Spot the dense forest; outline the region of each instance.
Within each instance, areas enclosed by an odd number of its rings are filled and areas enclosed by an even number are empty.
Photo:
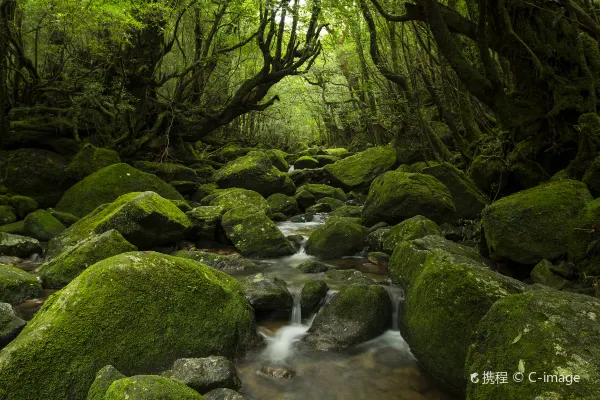
[[[600,2],[589,0],[0,0],[0,400],[68,400],[461,399],[598,400],[600,383]]]

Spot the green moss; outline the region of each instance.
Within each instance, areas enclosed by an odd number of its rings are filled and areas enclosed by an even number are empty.
[[[552,270],[555,266],[547,260],[543,260],[535,266],[530,275],[533,282],[554,288],[558,290],[564,289],[569,283],[569,281],[558,275],[553,273]]]
[[[433,250],[427,254],[422,269],[408,289],[404,309],[401,314],[404,336],[420,363],[433,375],[459,390],[464,390],[464,380],[465,374],[464,363],[478,323],[494,303],[499,299],[510,294],[523,291],[527,286],[518,281],[505,277],[490,270],[481,264],[462,258],[458,259],[453,255],[442,250]]]
[[[8,224],[0,226],[0,232],[13,234],[20,235],[25,235],[25,228],[24,221],[19,221],[11,224]]]
[[[174,188],[155,176],[138,170],[126,164],[116,164],[104,168],[87,177],[69,189],[64,195],[56,207],[58,211],[67,212],[77,216],[82,217],[91,212],[100,205],[112,202],[122,195],[133,192],[153,191],[165,198],[175,200],[183,200],[183,198]]]
[[[289,165],[285,158],[289,155],[281,150],[275,149],[267,150],[264,152],[269,158],[274,166],[282,172],[287,172],[289,169]]]
[[[324,198],[328,197],[337,199],[342,201],[346,201],[347,197],[343,190],[339,188],[335,188],[331,186],[322,184],[306,184],[296,189],[296,193],[297,195],[304,191],[311,194],[314,197],[315,201]]]
[[[585,185],[580,182],[568,180],[562,180],[548,183],[505,197],[485,208],[483,214],[483,226],[488,247],[491,256],[496,259],[509,259],[522,264],[534,264],[544,259],[553,260],[566,253],[571,226],[577,215],[592,199]]]
[[[99,207],[50,241],[48,245],[47,257],[52,258],[76,243],[95,234],[100,234],[113,229],[117,230],[125,239],[139,248],[149,248],[156,246],[172,244],[183,238],[192,225],[191,221],[172,202],[161,197],[152,191],[142,193],[130,193],[122,196],[112,203]]]
[[[296,169],[309,169],[318,168],[319,166],[319,161],[309,156],[302,156],[297,159],[294,163],[295,170]]]
[[[495,303],[479,323],[466,363],[466,372],[483,371],[505,371],[516,372],[520,366],[524,373],[525,379],[521,384],[494,385],[468,384],[467,399],[478,400],[501,398],[514,399],[537,399],[549,392],[555,393],[555,398],[567,400],[590,400],[597,399],[600,388],[600,325],[597,320],[600,315],[600,302],[592,297],[550,290],[541,290],[507,296]],[[543,374],[580,375],[580,381],[570,385],[548,381],[529,382],[529,375],[532,371],[536,373],[534,379],[543,378]]]
[[[324,166],[332,164],[338,161],[339,161],[339,157],[337,157],[329,155],[317,155],[313,157],[313,158],[318,161],[320,167],[324,167]]]
[[[441,231],[438,225],[434,222],[422,216],[419,215],[408,219],[393,227],[390,231],[383,243],[383,248],[386,252],[391,253],[393,252],[397,244],[404,241],[409,241],[431,235],[441,235]]]
[[[95,379],[90,388],[88,392],[86,400],[104,400],[106,392],[113,382],[127,377],[114,368],[112,365],[107,365],[98,371],[96,375]]]
[[[182,250],[171,254],[174,256],[190,259],[228,273],[234,272],[251,271],[256,271],[262,269],[263,267],[243,257],[236,255],[219,254],[202,251],[196,251]]]
[[[28,257],[35,253],[40,254],[42,253],[42,249],[38,240],[29,237],[13,234],[1,232],[0,235],[0,254],[3,255],[13,256],[23,258]]]
[[[228,189],[216,192],[209,198],[201,203],[212,206],[221,207],[225,212],[237,207],[251,207],[269,214],[270,210],[268,203],[259,193],[250,190],[235,188],[233,189]]]
[[[297,192],[294,198],[299,206],[300,210],[305,210],[314,205],[316,202],[315,196],[313,194],[306,190],[302,190],[298,192]]]
[[[15,341],[11,342],[0,354],[0,397],[14,400],[79,399],[84,398],[98,370],[109,363],[126,375],[166,370],[177,358],[206,356],[220,354],[228,356],[240,355],[255,338],[256,333],[253,324],[253,312],[236,280],[216,270],[193,261],[151,252],[136,252],[122,254],[102,261],[87,269],[66,287],[51,297]]]
[[[329,206],[331,212],[332,211],[333,211],[345,206],[345,202],[334,198],[328,197],[327,197],[317,200],[317,204],[325,204]]]
[[[126,252],[136,251],[137,248],[125,240],[121,234],[115,230],[110,230],[102,234],[92,236],[81,241],[40,266],[36,271],[44,283],[44,287],[51,288],[61,288],[65,286],[79,275],[88,267],[104,259]]]
[[[0,225],[4,225],[13,223],[17,221],[17,217],[13,208],[14,207],[8,206],[0,206]]]
[[[248,276],[242,283],[245,295],[252,306],[256,311],[265,312],[291,312],[294,300],[287,287],[287,283],[282,279],[261,273]]]
[[[232,144],[223,147],[218,150],[214,155],[215,159],[222,163],[226,163],[246,155],[255,149],[249,148],[243,148]]]
[[[361,218],[362,216],[362,211],[363,207],[361,206],[348,206],[344,205],[344,206],[338,208],[333,211],[330,215],[333,216],[344,217],[357,218]]]
[[[363,227],[357,224],[340,218],[338,219],[329,219],[326,224],[320,227],[312,233],[306,245],[306,252],[311,255],[317,256],[326,259],[330,259],[345,256],[353,255],[361,251],[365,247]]]
[[[280,193],[277,193],[272,195],[267,198],[267,202],[269,206],[272,213],[281,213],[288,216],[297,215],[300,211],[296,199],[293,197],[285,195]]]
[[[498,192],[506,185],[508,174],[508,167],[505,161],[496,156],[485,156],[477,156],[473,161],[469,169],[469,174],[470,176],[480,189],[489,194],[495,195]]]
[[[197,202],[201,202],[206,198],[212,194],[218,191],[218,187],[216,183],[208,183],[206,184],[200,185],[192,197],[192,200]]]
[[[54,210],[55,209],[48,209],[48,212],[54,217],[67,227],[68,227],[77,222],[80,218],[71,214]]]
[[[42,295],[42,288],[36,277],[20,269],[8,265],[0,264],[0,302],[3,302],[13,304],[18,304],[28,299],[38,297]]]
[[[0,205],[11,205],[10,197],[7,195],[0,195]]]
[[[179,164],[142,161],[137,161],[132,165],[136,168],[142,171],[155,175],[166,182],[179,181],[188,181],[195,182],[197,179],[197,173],[192,169]]]
[[[22,219],[32,212],[38,209],[38,204],[35,200],[30,197],[18,195],[10,197],[10,203],[16,211],[18,218]]]
[[[585,274],[589,276],[600,276],[600,231],[597,230],[600,226],[600,199],[596,199],[585,206],[585,207],[573,221],[569,229],[568,244],[568,252],[569,260],[580,266]]]
[[[600,194],[600,156],[594,159],[582,178],[582,180],[588,187],[594,196],[598,197]]]
[[[134,377],[120,379],[112,383],[105,395],[104,400],[121,400],[125,399],[130,400],[202,400],[203,397],[197,392],[187,386],[183,383],[165,377],[152,375],[139,375]]]
[[[443,223],[454,218],[455,209],[450,192],[447,187],[433,176],[414,173],[401,173],[390,171],[377,178],[372,184],[363,211],[363,219],[366,225],[370,226],[382,221],[392,224],[396,224],[417,215],[422,215],[437,223]]]
[[[64,225],[50,213],[44,210],[38,210],[26,216],[24,222],[24,226],[26,234],[41,241],[47,241],[61,233],[66,229]]]
[[[368,187],[372,180],[381,174],[393,168],[396,162],[396,150],[390,146],[384,147],[375,147],[349,157],[343,159],[333,164],[325,166],[324,170],[334,184],[346,188]]]
[[[75,156],[70,163],[66,171],[67,176],[73,180],[78,181],[105,167],[122,162],[117,152],[113,150],[101,148],[98,148],[90,144],[86,144]]]
[[[354,285],[376,285],[375,281],[367,277],[359,271],[352,269],[339,270],[337,269],[330,269],[324,273],[324,276],[328,281],[331,285],[339,286]]]
[[[330,149],[325,149],[324,151],[328,154],[332,156],[341,157],[348,156],[346,155],[350,154],[348,150],[344,148],[332,148]]]
[[[202,207],[198,207],[186,213],[186,214],[192,223],[192,234],[195,239],[200,240],[207,240],[211,241],[216,239],[217,229],[220,223],[225,210],[221,207],[215,206],[206,206]]]
[[[303,318],[307,318],[317,311],[319,306],[326,296],[329,290],[329,288],[326,282],[321,280],[309,281],[303,287],[301,293],[301,314]]]

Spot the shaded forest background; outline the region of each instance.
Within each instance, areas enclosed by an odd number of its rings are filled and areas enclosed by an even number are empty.
[[[471,176],[493,196],[534,186],[560,171],[579,180],[598,153],[600,125],[597,109],[600,72],[600,7],[593,0],[419,0],[413,3],[397,0],[235,0],[231,1],[179,0],[92,0],[1,0],[0,5],[0,127],[3,149],[34,147],[74,153],[83,142],[116,149],[124,158],[189,161],[208,157],[215,147],[229,141],[256,147],[277,147],[291,152],[302,143],[360,149],[393,141],[402,151],[405,163],[423,160],[451,161],[470,172]]]

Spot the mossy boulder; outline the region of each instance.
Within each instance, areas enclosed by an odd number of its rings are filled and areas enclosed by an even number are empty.
[[[215,182],[222,188],[241,188],[255,191],[266,197],[275,193],[293,194],[295,187],[292,181],[287,175],[273,166],[268,156],[260,152],[252,152],[245,156],[234,160],[215,172]]]
[[[503,198],[485,208],[483,212],[483,227],[490,256],[495,259],[507,259],[523,264],[535,264],[544,259],[551,261],[566,253],[572,224],[581,210],[593,199],[584,183],[570,180],[563,180],[547,183]]]
[[[237,374],[236,369],[232,362],[226,358],[221,356],[211,356],[203,358],[184,358],[176,360],[171,368],[161,374],[161,375],[180,382],[202,394],[218,388],[241,389],[242,383]]]
[[[246,206],[232,209],[223,216],[221,224],[225,231],[227,236],[233,243],[238,250],[245,256],[258,258],[263,257],[278,257],[294,254],[294,249],[292,244],[288,241],[275,224],[264,212],[260,211],[253,207]]]
[[[392,307],[389,295],[383,287],[374,285],[370,286],[357,285],[342,288],[317,314],[304,340],[309,345],[319,350],[342,350],[373,338],[383,333],[391,325]]]
[[[246,400],[246,398],[237,392],[230,389],[224,388],[218,388],[220,389],[215,389],[203,395],[203,400]]]
[[[66,170],[67,176],[75,181],[79,181],[86,177],[103,168],[111,165],[120,163],[121,159],[116,151],[108,149],[96,147],[90,144],[86,144],[74,157],[71,161]]]
[[[264,152],[269,158],[274,167],[278,168],[282,172],[288,172],[289,168],[289,163],[286,161],[287,153],[281,150],[277,149],[272,149],[264,151]]]
[[[64,192],[68,187],[68,183],[65,179],[66,175],[67,161],[60,155],[46,150],[34,149],[20,149],[11,153],[6,166],[3,170],[4,183],[12,193],[28,196],[33,198],[38,202],[39,206],[44,208],[54,206],[60,199]]]
[[[221,220],[224,213],[224,209],[217,206],[204,206],[202,207],[198,207],[186,213],[192,224],[192,234],[195,240],[215,241],[217,237],[217,230],[220,225]]]
[[[600,275],[600,232],[598,229],[600,226],[600,199],[596,199],[585,206],[574,220],[571,225],[568,238],[568,259],[580,266],[584,273],[590,276],[596,276]]]
[[[11,205],[11,198],[7,195],[0,195],[0,205]]]
[[[561,276],[553,272],[554,266],[552,263],[547,260],[541,260],[533,269],[530,274],[531,280],[535,283],[541,284],[558,290],[562,290],[569,285],[569,281]]]
[[[375,281],[365,276],[362,272],[352,269],[341,270],[335,269],[330,269],[324,273],[324,278],[332,285],[339,287],[340,285],[344,286],[349,285],[373,285],[377,283]]]
[[[509,173],[507,163],[501,158],[497,156],[490,156],[480,155],[474,159],[469,169],[468,173],[471,178],[481,190],[491,195],[495,195],[503,190],[507,183]]]
[[[13,340],[19,334],[26,324],[27,322],[18,317],[16,315],[11,304],[5,303],[0,303],[0,350]]]
[[[214,181],[213,177],[215,170],[213,166],[204,164],[198,164],[196,165],[190,166],[196,173],[198,183],[205,184],[210,183]]]
[[[390,146],[385,146],[381,147],[375,147],[338,161],[336,163],[325,166],[324,170],[334,186],[338,186],[345,189],[360,188],[367,188],[376,177],[393,168],[396,162],[396,150]]]
[[[0,232],[0,255],[14,256],[15,257],[26,258],[34,254],[42,254],[42,248],[39,241],[33,238],[9,233]]]
[[[115,367],[111,365],[107,365],[99,370],[88,392],[86,400],[104,400],[107,391],[111,384],[116,381],[127,377],[119,372]]]
[[[144,161],[138,161],[132,164],[136,168],[140,170],[154,175],[167,182],[177,181],[194,182],[197,180],[197,175],[194,170],[183,165],[171,163],[164,163]]]
[[[329,290],[329,288],[326,282],[321,280],[308,281],[302,288],[300,301],[301,307],[301,315],[305,318],[309,317],[317,311],[325,299]]]
[[[333,220],[329,219],[325,224],[314,231],[310,236],[306,245],[306,252],[311,255],[326,259],[330,259],[345,256],[351,256],[361,251],[365,246],[363,226],[341,219],[337,219]]]
[[[209,183],[205,184],[201,184],[196,191],[192,196],[192,201],[199,202],[201,202],[206,198],[212,194],[218,191],[219,189],[216,183]]]
[[[387,226],[385,227],[379,228],[372,231],[366,236],[366,241],[371,251],[383,251],[383,245],[387,236],[391,230],[391,228]]]
[[[184,238],[191,228],[192,224],[188,217],[170,201],[153,192],[137,193],[133,192],[122,196],[112,203],[99,207],[92,213],[83,218],[50,241],[48,245],[47,256],[51,259],[71,246],[93,235],[103,233],[113,229],[117,231],[129,242],[141,249],[147,249],[157,246],[173,244]]]
[[[127,375],[165,370],[179,357],[199,357],[219,354],[229,356],[240,355],[255,338],[256,333],[253,324],[253,312],[236,280],[214,269],[193,261],[151,252],[136,252],[122,254],[102,261],[87,269],[66,287],[51,297],[18,337],[0,353],[0,397],[13,400],[80,399],[84,398],[99,369],[110,363]]]
[[[0,226],[0,232],[5,233],[7,233],[19,235],[25,235],[25,232],[24,221],[18,221],[13,223]]]
[[[324,149],[325,153],[331,156],[340,157],[344,157],[350,154],[350,153],[347,149],[343,148],[332,148],[328,149]]]
[[[19,195],[15,195],[10,198],[10,203],[16,212],[17,216],[21,219],[25,218],[29,214],[34,211],[38,209],[38,203],[33,198],[25,196]]]
[[[361,206],[344,205],[332,211],[330,215],[333,216],[345,217],[356,218],[361,218],[362,216],[362,211],[363,207]]]
[[[315,260],[308,260],[298,265],[297,269],[305,273],[321,273],[327,271],[335,267],[328,264]]]
[[[600,325],[597,320],[600,313],[600,300],[587,296],[550,290],[540,290],[507,296],[495,303],[479,323],[465,364],[467,372],[482,371],[509,371],[509,375],[521,369],[525,378],[522,383],[503,385],[485,385],[468,383],[467,396],[468,400],[479,400],[500,398],[515,399],[566,399],[589,400],[597,399],[600,391]],[[579,382],[567,383],[548,380],[537,381],[544,378],[544,374],[549,375],[579,375]],[[533,382],[529,380],[532,372]]]
[[[597,156],[592,162],[589,167],[586,171],[582,179],[583,183],[587,185],[592,194],[596,197],[600,197],[600,156]]]
[[[250,152],[254,150],[253,148],[241,147],[233,144],[229,144],[217,150],[213,155],[216,160],[222,163],[226,163],[246,155]]]
[[[40,283],[35,276],[15,267],[8,265],[0,264],[0,302],[14,304],[18,304],[28,299],[41,296],[42,292],[42,288]]]
[[[207,198],[201,203],[212,206],[221,207],[226,212],[237,207],[250,207],[268,214],[270,210],[268,203],[262,195],[254,191],[243,189],[235,188],[215,192]]]
[[[69,213],[79,217],[87,215],[100,205],[112,202],[122,195],[134,192],[152,191],[167,199],[178,200],[184,199],[173,187],[154,175],[140,171],[124,163],[106,167],[90,175],[69,189],[64,195],[56,207],[56,210]]]
[[[41,241],[48,241],[59,234],[63,232],[66,228],[60,221],[47,211],[43,210],[38,210],[32,213],[31,213],[25,218],[24,223],[25,231],[27,235]]]
[[[321,184],[306,184],[296,189],[296,195],[304,191],[308,192],[314,197],[315,201],[328,197],[336,199],[343,201],[347,201],[347,197],[342,189],[327,185]]]
[[[421,173],[433,176],[446,186],[450,191],[456,210],[455,219],[459,220],[463,219],[470,220],[477,219],[481,212],[488,202],[484,195],[471,179],[465,173],[449,163],[443,163],[422,169]]]
[[[10,206],[0,206],[0,225],[5,225],[13,223],[17,221],[17,216],[16,216],[14,208]]]
[[[300,210],[305,210],[316,204],[316,199],[314,195],[308,191],[306,190],[302,190],[298,192],[297,192],[294,198],[298,205]]]
[[[193,260],[222,271],[226,273],[256,271],[265,268],[260,265],[250,260],[236,254],[232,255],[224,254],[218,254],[204,251],[186,250],[181,250],[172,254],[173,256],[185,258]]]
[[[413,173],[401,173],[390,171],[377,178],[371,185],[368,196],[363,209],[363,219],[366,225],[370,226],[378,222],[383,221],[394,225],[416,215],[421,215],[428,218],[437,223],[448,222],[454,218],[455,208],[450,190],[435,177],[428,175]]]
[[[247,299],[255,310],[261,312],[291,312],[294,302],[293,297],[289,291],[286,282],[278,278],[267,275],[262,273],[258,273],[245,279],[242,283]]]
[[[272,213],[281,213],[287,216],[297,215],[300,212],[297,201],[294,197],[285,195],[280,193],[277,193],[270,196],[266,199]]]
[[[135,246],[126,241],[120,233],[113,229],[103,233],[89,237],[68,248],[57,256],[41,265],[36,271],[42,280],[44,287],[58,289],[64,287],[83,272],[88,267],[104,259],[123,253],[138,250]]]
[[[419,215],[408,219],[393,227],[386,236],[386,237],[383,243],[383,248],[387,253],[392,253],[399,242],[409,241],[431,235],[441,235],[442,232],[439,226],[434,222],[425,217]]]
[[[317,168],[320,166],[319,161],[312,157],[308,156],[302,156],[297,159],[293,164],[295,169],[310,169]]]
[[[161,376],[151,375],[138,375],[132,377],[120,379],[112,383],[105,394],[104,400],[202,400],[203,398],[198,392],[178,381]]]
[[[317,161],[318,161],[320,167],[323,167],[327,165],[332,164],[338,161],[341,158],[329,155],[316,155],[312,157]]]
[[[413,353],[422,365],[434,376],[460,391],[464,391],[464,380],[466,372],[464,367],[468,349],[473,339],[478,323],[496,301],[508,295],[526,290],[527,285],[492,271],[484,265],[465,257],[459,257],[440,249],[427,252],[420,272],[409,286],[401,314],[401,323],[403,336],[409,344]]]
[[[317,200],[317,205],[324,204],[328,206],[331,212],[345,206],[345,202],[341,200],[329,197],[327,197]]]

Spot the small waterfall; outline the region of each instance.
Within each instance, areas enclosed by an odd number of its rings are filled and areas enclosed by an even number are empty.
[[[295,169],[294,165],[290,165],[288,172],[289,173],[295,170]]]
[[[392,318],[392,331],[399,331],[399,322],[400,304],[404,299],[404,291],[400,288],[396,286],[384,286],[388,293],[392,304],[392,311],[393,309]]]
[[[293,297],[294,301],[293,306],[291,317],[291,321],[292,325],[296,324],[297,325],[301,325],[302,323],[301,306],[301,291],[297,291],[293,293]]]

